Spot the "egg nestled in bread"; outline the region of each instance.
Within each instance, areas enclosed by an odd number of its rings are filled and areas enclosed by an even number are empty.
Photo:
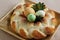
[[[45,7],[44,3],[39,3],[41,2],[37,3],[31,6],[31,4],[26,5],[28,4],[22,5],[17,6],[12,15],[10,20],[12,20],[10,22],[12,30],[13,30],[17,33],[23,38],[27,38],[31,39],[32,38],[37,39],[41,39],[47,37],[47,35],[49,35],[53,34],[55,30],[56,22],[55,13],[47,8]]]

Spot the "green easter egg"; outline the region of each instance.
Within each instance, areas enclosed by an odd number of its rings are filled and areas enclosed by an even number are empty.
[[[27,16],[27,20],[31,22],[35,21],[36,17],[34,14],[30,14]]]

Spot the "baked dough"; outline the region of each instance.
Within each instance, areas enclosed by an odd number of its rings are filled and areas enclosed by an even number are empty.
[[[47,8],[46,7],[43,11],[45,12],[45,15],[42,22],[37,22],[37,23],[25,21],[28,19],[24,18],[30,13],[36,14],[35,13],[34,9],[31,8],[32,5],[31,4],[29,5],[25,6],[27,5],[18,5],[15,9],[12,15],[10,20],[12,20],[10,22],[12,30],[19,34],[22,38],[27,38],[32,39],[30,38],[39,39],[47,37],[47,35],[49,35],[53,34],[55,30],[56,22],[55,13],[51,10],[50,10]],[[23,15],[25,16],[20,16]]]

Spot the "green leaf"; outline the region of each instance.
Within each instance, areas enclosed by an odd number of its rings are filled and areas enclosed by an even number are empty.
[[[40,3],[38,3],[32,6],[34,7],[32,7],[35,11],[35,12],[39,10],[44,10],[45,8],[45,7],[44,3],[38,2]]]

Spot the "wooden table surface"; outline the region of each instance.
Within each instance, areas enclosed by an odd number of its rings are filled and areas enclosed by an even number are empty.
[[[0,30],[0,40],[20,40],[18,39],[17,38],[12,36],[5,32]]]

